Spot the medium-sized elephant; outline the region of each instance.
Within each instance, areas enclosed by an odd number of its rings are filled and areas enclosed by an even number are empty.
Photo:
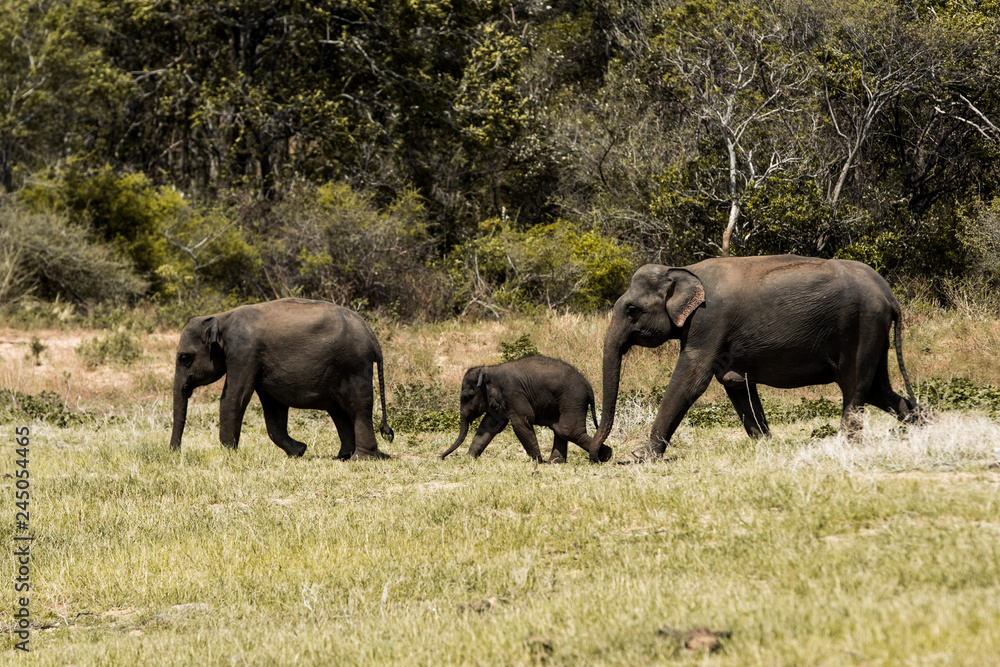
[[[492,366],[478,366],[469,369],[464,376],[460,398],[460,433],[452,446],[440,455],[442,459],[459,447],[466,438],[470,423],[485,413],[468,451],[469,456],[479,457],[492,439],[511,423],[515,434],[530,457],[539,462],[543,461],[534,430],[534,425],[547,426],[553,430],[555,438],[548,463],[566,462],[568,441],[572,441],[588,452],[591,460],[597,462],[607,461],[613,453],[609,446],[595,447],[591,436],[587,432],[586,421],[588,406],[596,429],[597,421],[593,389],[587,379],[573,366],[561,360],[543,356],[530,356]]]
[[[653,424],[648,445],[632,453],[639,458],[659,457],[690,407],[704,393],[713,378],[723,385],[749,436],[758,437],[770,434],[757,389],[758,383],[784,389],[837,382],[843,394],[842,431],[850,437],[860,427],[859,412],[869,403],[907,423],[923,420],[902,359],[901,309],[888,284],[875,270],[857,261],[784,256],[713,258],[682,268],[648,264],[635,271],[627,291],[616,302],[604,341],[602,417],[594,441],[602,444],[611,432],[618,395],[622,358],[633,346],[656,347],[671,339],[680,340],[679,358]],[[894,392],[889,378],[888,355],[891,339],[908,399]]]
[[[373,427],[373,364],[377,365],[382,411],[381,433],[390,443],[395,435],[387,423],[382,350],[371,328],[354,311],[328,302],[300,299],[282,299],[274,301],[242,306],[219,314],[190,318],[181,334],[176,357],[171,448],[179,451],[186,420],[188,400],[193,390],[226,376],[220,403],[220,441],[231,450],[238,447],[244,413],[255,391],[262,405],[268,436],[290,457],[302,456],[308,446],[290,437],[287,430],[288,408],[325,410],[331,415],[341,440],[339,459],[389,458],[378,450]]]

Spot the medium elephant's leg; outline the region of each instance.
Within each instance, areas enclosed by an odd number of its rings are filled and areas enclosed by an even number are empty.
[[[560,436],[558,432],[554,432],[553,446],[548,461],[549,464],[566,463],[568,452],[568,441],[565,437]]]
[[[536,435],[533,426],[527,418],[523,417],[516,417],[511,420],[512,427],[515,434],[529,456],[536,461],[540,462],[544,461],[539,448]]]
[[[841,433],[847,438],[853,440],[859,435],[863,422],[864,406],[868,399],[878,366],[878,360],[872,352],[872,345],[865,345],[869,338],[859,334],[857,340],[849,341],[857,346],[853,354],[845,355],[837,380],[843,395],[843,409],[841,423]]]
[[[760,400],[755,382],[742,385],[732,386],[725,386],[725,390],[738,414],[747,433],[752,439],[770,435],[769,427]]]
[[[470,456],[478,458],[495,436],[501,432],[508,424],[509,420],[498,415],[488,412],[481,421],[474,436],[467,453]]]
[[[224,446],[234,450],[238,448],[245,411],[254,391],[252,383],[248,378],[230,372],[224,385],[220,405],[220,440]]]
[[[301,457],[305,452],[307,445],[290,437],[287,430],[288,413],[289,408],[275,399],[265,391],[258,390],[257,393],[262,405],[267,431],[270,439],[290,457]]]
[[[638,458],[661,457],[668,443],[689,409],[707,388],[713,376],[711,368],[712,356],[693,352],[682,351],[662,400],[652,427],[648,445],[632,452]]]
[[[894,416],[901,421],[913,421],[916,417],[915,408],[910,401],[895,392],[892,388],[889,377],[887,355],[888,349],[886,353],[882,355],[870,390],[867,397],[866,402]]]
[[[352,419],[342,410],[338,406],[327,411],[333,421],[339,437],[341,446],[337,458],[347,460],[354,454],[356,447],[355,433]]]
[[[353,424],[356,445],[355,452],[352,458],[357,460],[380,459],[388,459],[392,457],[378,449],[372,418],[372,412],[362,410],[355,414]]]

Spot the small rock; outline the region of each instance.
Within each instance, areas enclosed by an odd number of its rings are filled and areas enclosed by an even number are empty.
[[[721,649],[721,640],[731,637],[731,632],[724,630],[713,630],[703,627],[698,627],[687,631],[683,631],[667,627],[663,627],[658,630],[659,634],[671,637],[683,646],[686,651],[711,653]]]

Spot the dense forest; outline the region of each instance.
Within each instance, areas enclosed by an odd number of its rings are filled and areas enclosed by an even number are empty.
[[[0,303],[58,300],[82,310],[144,302],[189,311],[291,295],[316,297],[413,320],[554,308],[581,311],[604,307],[621,294],[634,267],[648,260],[681,266],[710,256],[785,253],[859,259],[878,269],[898,287],[918,286],[944,300],[956,283],[995,289],[1000,278],[1000,4],[993,0],[345,0],[339,2],[0,0]]]

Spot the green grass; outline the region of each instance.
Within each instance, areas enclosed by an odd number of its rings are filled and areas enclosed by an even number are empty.
[[[183,453],[169,452],[169,404],[133,408],[126,419],[58,427],[34,422],[31,455],[34,547],[32,664],[624,664],[705,663],[718,665],[905,664],[993,665],[1000,652],[1000,472],[989,467],[999,456],[1000,424],[975,414],[945,413],[930,427],[903,432],[889,419],[874,414],[860,443],[808,438],[822,419],[781,425],[771,438],[754,443],[730,427],[682,428],[672,461],[641,465],[592,465],[578,448],[565,466],[535,466],[508,430],[476,461],[434,458],[454,437],[452,433],[399,434],[387,462],[340,462],[334,432],[325,421],[294,411],[292,432],[311,446],[304,460],[288,460],[266,437],[258,411],[249,411],[241,450],[227,453],[216,441],[217,407],[207,396],[193,402]],[[733,633],[711,657],[690,653],[658,628],[705,626]],[[616,442],[648,431],[649,412],[625,407]],[[12,585],[6,585],[2,605],[13,608]],[[2,540],[11,545],[11,526],[4,521]],[[12,480],[4,479],[3,495],[12,498]]]
[[[906,429],[870,408],[862,438],[816,437],[838,426],[839,392],[832,386],[761,392],[775,437],[755,442],[745,436],[718,386],[711,387],[676,434],[668,462],[591,465],[583,451],[571,446],[568,465],[533,465],[508,429],[477,460],[435,457],[453,441],[459,382],[467,366],[500,362],[504,345],[527,335],[542,353],[562,357],[584,371],[600,397],[600,345],[607,317],[559,315],[470,324],[457,321],[413,326],[375,322],[385,352],[390,421],[398,432],[387,462],[336,461],[339,444],[328,418],[316,412],[291,411],[290,431],[310,446],[304,459],[290,461],[267,438],[256,398],[247,413],[240,451],[226,452],[217,441],[219,384],[198,390],[192,400],[182,454],[169,451],[171,363],[177,332],[145,333],[142,356],[131,369],[107,364],[89,369],[74,350],[80,338],[108,333],[46,331],[42,366],[24,358],[31,334],[11,332],[0,370],[0,421],[9,445],[16,425],[32,426],[32,654],[19,657],[7,632],[0,641],[5,661],[47,665],[201,664],[612,665],[996,665],[1000,647],[1000,435],[993,390],[1000,368],[991,354],[1000,331],[997,321],[936,311],[911,316],[903,346],[910,375],[939,409],[930,426]],[[673,342],[655,350],[636,350],[625,359],[613,444],[618,461],[647,438],[659,395],[670,376],[678,348]],[[684,631],[700,626],[730,633],[710,656],[686,650],[668,628]],[[0,477],[0,495],[9,518],[0,522],[0,540],[12,545],[14,478]],[[7,556],[0,605],[14,609],[13,557]],[[14,447],[6,447],[0,474],[15,472]],[[538,430],[543,452],[551,446],[550,432]]]

